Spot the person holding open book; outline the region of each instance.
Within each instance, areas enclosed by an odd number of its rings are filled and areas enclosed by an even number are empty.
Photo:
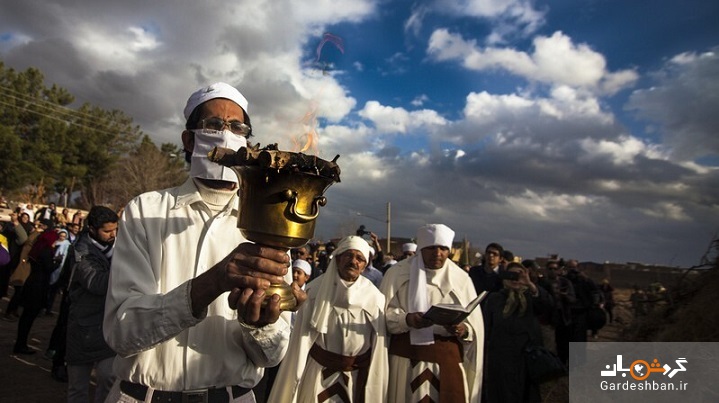
[[[429,400],[442,403],[457,402],[479,402],[481,394],[484,329],[481,309],[474,309],[467,315],[459,315],[461,321],[440,325],[425,314],[434,306],[449,304],[458,305],[458,310],[471,305],[476,306],[479,301],[473,285],[463,270],[449,259],[455,232],[444,224],[429,224],[419,228],[417,235],[418,254],[394,265],[386,273],[380,288],[387,300],[386,319],[390,341],[389,354],[390,376],[388,402],[413,402]]]

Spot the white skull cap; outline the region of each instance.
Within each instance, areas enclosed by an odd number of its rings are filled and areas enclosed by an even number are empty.
[[[292,266],[294,268],[298,268],[302,269],[309,277],[312,273],[312,269],[310,263],[303,259],[297,259],[293,261]]]
[[[349,249],[353,249],[358,251],[362,253],[368,263],[370,258],[371,248],[366,240],[358,236],[351,235],[342,239],[337,246],[336,250],[333,253],[334,256],[338,256]]]
[[[420,250],[426,247],[433,246],[443,246],[451,249],[455,233],[454,231],[444,224],[427,224],[427,225],[420,227],[417,232],[417,243]]]
[[[196,107],[203,103],[216,98],[223,98],[231,100],[241,107],[248,114],[248,101],[235,87],[223,82],[218,82],[205,87],[201,88],[193,93],[189,98],[184,109],[184,117],[187,120]]]
[[[405,252],[416,252],[417,246],[417,244],[413,243],[404,243],[402,246],[402,251]]]

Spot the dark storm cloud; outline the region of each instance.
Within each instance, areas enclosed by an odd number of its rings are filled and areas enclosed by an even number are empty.
[[[691,160],[705,156],[719,156],[719,137],[716,132],[719,127],[719,56],[719,48],[715,48],[711,51],[700,55],[692,54],[679,55],[666,64],[663,69],[652,75],[654,83],[651,88],[635,91],[630,98],[627,109],[634,111],[641,117],[660,123],[660,130],[666,142],[672,146],[673,154],[678,158]]]

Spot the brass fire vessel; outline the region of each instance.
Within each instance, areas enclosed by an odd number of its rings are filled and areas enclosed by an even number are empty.
[[[278,150],[275,143],[262,148],[258,145],[243,147],[236,151],[226,148],[217,147],[208,154],[210,160],[230,168],[238,175],[240,186],[240,204],[238,220],[238,227],[245,238],[256,243],[287,250],[304,245],[314,236],[315,222],[321,207],[328,203],[324,193],[334,182],[340,182],[340,169],[336,162],[340,155],[329,161],[305,154]],[[272,284],[267,291],[268,298],[278,293],[281,297],[280,310],[296,310],[296,301],[289,285],[283,282],[282,284]]]

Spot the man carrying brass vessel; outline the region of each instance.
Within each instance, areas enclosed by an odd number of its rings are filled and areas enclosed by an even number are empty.
[[[249,243],[237,229],[238,189],[237,177],[230,169],[209,161],[206,154],[215,146],[237,149],[246,145],[252,133],[247,100],[238,90],[225,83],[216,83],[192,93],[184,110],[187,129],[181,133],[187,159],[191,163],[190,178],[179,187],[145,193],[129,202],[120,221],[105,310],[104,327],[106,341],[119,354],[114,363],[114,371],[118,379],[108,397],[109,402],[255,402],[251,389],[263,376],[263,368],[278,365],[286,352],[290,331],[289,322],[280,316],[279,296],[273,295],[265,309],[261,305],[270,284],[288,279],[289,256],[285,251]],[[307,297],[295,284],[292,290],[300,303]]]
[[[386,402],[388,371],[384,316],[385,298],[369,279],[361,275],[368,265],[371,247],[364,239],[358,236],[348,236],[340,241],[325,273],[308,284],[308,299],[298,312],[287,355],[281,365],[269,399],[270,403],[341,401],[346,402]]]
[[[411,402],[430,401],[442,403],[479,402],[481,397],[484,328],[481,310],[476,308],[464,321],[456,325],[439,326],[422,315],[434,304],[456,304],[466,307],[477,295],[465,271],[448,259],[455,232],[444,224],[429,224],[417,229],[417,254],[394,265],[385,274],[380,289],[387,299],[386,320],[390,336],[389,351],[390,372],[388,402]]]

